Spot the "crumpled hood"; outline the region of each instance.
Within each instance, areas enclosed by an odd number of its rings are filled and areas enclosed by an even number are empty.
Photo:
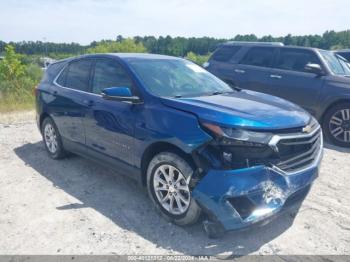
[[[167,106],[195,114],[201,121],[205,121],[228,127],[243,127],[249,129],[258,129],[271,130],[301,127],[307,125],[310,120],[310,115],[304,110],[298,106],[281,98],[253,91],[243,90],[242,91],[219,95],[205,96],[186,98],[162,98],[162,102]]]

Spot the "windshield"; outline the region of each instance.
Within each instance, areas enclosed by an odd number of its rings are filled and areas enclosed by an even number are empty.
[[[338,55],[332,52],[328,51],[321,50],[320,52],[322,56],[326,62],[328,66],[333,73],[337,75],[350,75],[350,68],[349,64],[345,59]]]
[[[146,59],[144,60],[132,60],[128,62],[132,68],[143,82],[147,89],[154,95],[166,97],[186,97],[225,93],[228,92],[233,92],[233,89],[228,85],[196,64],[185,60],[178,59]]]

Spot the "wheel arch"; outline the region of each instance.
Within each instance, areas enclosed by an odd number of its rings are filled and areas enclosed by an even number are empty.
[[[350,103],[350,98],[342,98],[331,102],[322,113],[322,114],[319,120],[320,123],[323,123],[324,119],[325,116],[330,109],[335,106],[339,104],[346,103]]]
[[[42,124],[45,118],[50,117],[50,115],[48,113],[44,112],[40,115],[39,122],[39,127],[41,132],[42,126]]]
[[[177,146],[173,144],[166,142],[155,142],[147,147],[142,156],[141,161],[141,181],[143,186],[146,186],[147,182],[147,170],[149,162],[151,161],[154,156],[162,152],[171,152],[177,154],[181,157],[183,158],[194,168],[196,167],[195,163],[191,154],[187,153]]]

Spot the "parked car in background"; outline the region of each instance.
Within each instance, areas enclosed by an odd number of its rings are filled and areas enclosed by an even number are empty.
[[[350,49],[346,49],[344,50],[340,50],[334,51],[335,53],[343,57],[349,62],[350,62]]]
[[[36,91],[37,124],[42,134],[47,153],[54,159],[62,158],[69,151],[99,162],[135,178],[148,189],[150,198],[159,212],[169,220],[179,225],[185,225],[195,223],[203,212],[211,219],[204,222],[208,236],[219,236],[223,231],[246,227],[261,221],[265,222],[276,214],[303,200],[318,172],[322,154],[322,131],[316,120],[300,107],[280,98],[247,90],[242,91],[234,89],[201,67],[183,59],[166,56],[141,54],[108,54],[104,55],[89,55],[60,61],[50,65]]]
[[[350,71],[349,64],[341,57],[330,51],[311,48],[287,46],[277,43],[250,43],[230,42],[220,45],[204,66],[207,70],[233,86],[279,96],[295,103],[301,106],[312,114],[322,125],[326,139],[336,145],[350,147]]]

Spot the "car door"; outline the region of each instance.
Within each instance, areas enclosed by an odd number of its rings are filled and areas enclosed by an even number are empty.
[[[126,102],[107,100],[102,97],[101,93],[103,89],[111,87],[127,87],[134,91],[134,87],[133,82],[128,74],[125,70],[116,60],[108,58],[95,59],[91,83],[91,93],[89,99],[89,107],[87,115],[85,119],[86,141],[86,145],[94,156],[104,159],[112,163],[117,162],[112,159],[118,159],[128,164],[132,165],[134,161],[134,121],[137,110],[137,105]]]
[[[272,47],[265,47],[246,47],[248,50],[238,63],[234,67],[232,71],[233,77],[236,81],[237,85],[241,88],[261,92],[269,93],[270,76],[271,68],[276,50],[276,48]]]
[[[226,45],[228,46],[223,46],[218,49],[212,56],[208,64],[207,70],[209,71],[224,81],[230,84],[236,85],[241,80],[237,79],[240,75],[234,74],[234,70],[237,62],[235,58],[236,54],[239,52],[242,47],[238,45]]]
[[[85,144],[85,140],[84,119],[87,113],[88,105],[86,104],[88,93],[90,77],[90,73],[92,65],[92,60],[86,59],[79,60],[75,60],[67,65],[54,82],[55,86],[53,93],[54,98],[50,105],[50,112],[61,134],[64,143],[71,143],[67,146],[75,146],[77,150],[81,149]]]
[[[274,68],[269,76],[271,80],[271,94],[287,99],[301,106],[313,114],[314,114],[317,109],[318,99],[321,93],[324,82],[324,77],[307,71],[305,67],[307,63],[319,64],[322,68],[322,64],[316,53],[311,50],[296,48],[280,48],[279,52]]]

